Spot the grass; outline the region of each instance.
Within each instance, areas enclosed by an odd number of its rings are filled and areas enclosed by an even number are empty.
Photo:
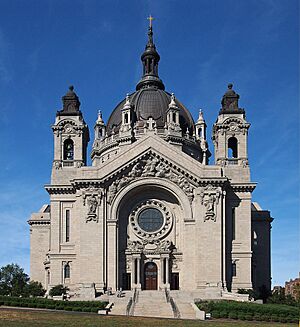
[[[201,326],[214,327],[212,326],[221,327],[257,327],[281,327],[288,326],[293,327],[298,325],[296,324],[266,323],[264,322],[242,322],[223,320],[199,322],[201,321],[198,321],[150,318],[115,316],[99,316],[95,314],[82,314],[59,312],[31,311],[27,309],[20,309],[0,308],[0,327],[115,327],[119,326],[134,327],[139,327],[144,326],[155,327],[159,326],[166,327],[179,327],[183,326],[192,327]]]

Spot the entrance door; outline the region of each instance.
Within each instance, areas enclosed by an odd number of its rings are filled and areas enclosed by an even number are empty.
[[[149,262],[147,263],[146,263],[144,267],[145,285],[145,290],[157,290],[157,266],[155,263]]]

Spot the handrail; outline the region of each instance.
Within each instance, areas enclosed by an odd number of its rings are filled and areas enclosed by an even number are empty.
[[[126,307],[126,316],[129,316],[130,314],[132,304],[133,300],[131,296]]]
[[[168,290],[167,289],[166,287],[165,289],[165,294],[167,303],[170,303],[170,295]]]
[[[166,298],[167,303],[170,303],[173,313],[174,317],[175,318],[179,319],[181,315],[180,316],[180,312],[174,300],[170,295],[170,292],[166,289],[168,288],[165,288],[165,292]]]
[[[178,308],[173,298],[171,296],[170,298],[170,303],[173,311],[174,317],[174,318],[178,318],[179,320],[180,316],[180,313]]]
[[[136,288],[135,287],[133,294],[133,296],[131,296],[128,302],[126,309],[126,315],[128,316],[132,316],[134,312],[134,307],[138,300],[138,292]]]

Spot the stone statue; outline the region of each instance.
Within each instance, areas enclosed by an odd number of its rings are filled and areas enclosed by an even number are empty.
[[[207,194],[204,199],[203,203],[206,209],[205,218],[204,216],[204,221],[209,220],[217,221],[216,220],[216,216],[214,210],[214,206],[216,199],[214,195],[212,194]]]
[[[91,215],[96,214],[97,206],[98,206],[98,202],[95,196],[96,195],[93,195],[89,197],[87,202],[88,202],[89,209],[88,214],[89,215]]]

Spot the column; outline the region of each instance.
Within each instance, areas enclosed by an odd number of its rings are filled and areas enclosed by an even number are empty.
[[[135,273],[136,275],[135,266],[135,259],[132,255],[131,260],[131,287],[132,289],[135,288],[136,284],[135,283]]]
[[[107,287],[111,287],[113,291],[116,291],[117,287],[117,255],[118,251],[117,246],[117,222],[112,220],[111,221],[107,221],[107,241],[108,249],[107,268],[108,272],[107,279]]]
[[[140,268],[141,264],[141,259],[139,258],[137,258],[137,288],[141,289],[139,288],[141,288],[140,276],[141,268],[140,270],[141,266]]]
[[[164,284],[164,259],[162,256],[160,259],[160,288],[162,288]]]
[[[166,261],[166,287],[169,288],[170,288],[169,277],[169,259],[167,256]]]

